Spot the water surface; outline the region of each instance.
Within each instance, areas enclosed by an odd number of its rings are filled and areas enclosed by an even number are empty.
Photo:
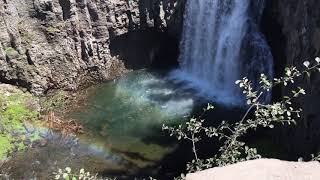
[[[74,109],[70,116],[71,118],[81,122],[87,129],[88,133],[79,137],[80,140],[92,143],[91,146],[96,151],[106,151],[116,157],[113,163],[119,164],[127,164],[128,171],[135,170],[139,171],[142,169],[159,165],[160,161],[167,155],[174,151],[177,146],[176,142],[161,130],[163,124],[174,125],[183,123],[192,112],[203,100],[195,95],[195,91],[185,86],[179,82],[174,81],[166,76],[166,73],[152,72],[145,70],[130,72],[125,77],[97,86],[88,89],[86,101],[78,108]],[[104,173],[108,174],[107,167]]]
[[[65,137],[56,132],[48,130],[48,143],[43,147],[32,147],[27,151],[18,155],[11,160],[8,166],[16,168],[13,175],[16,179],[36,176],[40,179],[45,178],[51,173],[59,168],[70,167],[76,170],[84,168],[92,172],[96,172],[106,177],[117,177],[117,179],[133,179],[133,177],[144,178],[151,176],[161,179],[168,179],[179,174],[181,170],[185,168],[185,164],[192,156],[190,144],[180,143],[161,130],[163,124],[172,125],[183,124],[190,116],[199,111],[200,107],[208,102],[186,82],[172,78],[169,73],[140,70],[129,73],[122,78],[104,83],[84,90],[84,96],[81,101],[73,106],[65,118],[75,120],[84,126],[85,133],[74,137]],[[231,120],[238,115],[233,108],[218,105],[208,120],[208,124],[216,124],[223,120]],[[213,154],[216,143],[211,143],[205,149],[205,153]],[[32,162],[31,168],[29,162]]]

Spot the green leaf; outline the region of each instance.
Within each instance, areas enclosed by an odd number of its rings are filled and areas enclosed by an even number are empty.
[[[308,68],[310,66],[310,62],[309,61],[305,61],[303,64],[304,66]]]
[[[208,103],[207,106],[207,110],[214,109],[214,106]]]
[[[71,168],[70,167],[66,167],[65,169],[67,173],[71,173]]]

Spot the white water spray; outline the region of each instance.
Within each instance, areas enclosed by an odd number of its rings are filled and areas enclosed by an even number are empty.
[[[260,32],[259,32],[254,19],[249,16],[251,0],[188,0],[186,6],[184,21],[184,26],[180,49],[181,53],[179,59],[181,68],[172,73],[174,79],[190,81],[192,86],[197,88],[201,94],[226,104],[241,104],[243,99],[239,89],[234,82],[242,77],[246,76],[252,79],[258,79],[261,72],[272,77],[272,57],[269,48]],[[258,2],[258,7],[263,9],[263,3]],[[255,15],[260,17],[260,14]]]

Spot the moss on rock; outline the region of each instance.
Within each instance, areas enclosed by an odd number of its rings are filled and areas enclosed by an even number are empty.
[[[6,157],[8,153],[9,153],[13,150],[14,146],[11,142],[12,140],[11,136],[6,135],[2,134],[0,134],[0,160]]]
[[[11,57],[15,57],[19,56],[19,54],[14,48],[10,47],[6,49],[5,48],[5,52],[7,56]]]
[[[22,142],[28,139],[29,141],[39,139],[39,135],[35,132],[28,132],[29,130],[27,129],[25,124],[28,123],[33,122],[39,119],[39,111],[40,111],[38,99],[32,95],[24,92],[15,87],[10,85],[0,84],[0,146],[0,160],[7,158],[10,153],[15,150],[24,150],[26,145]]]

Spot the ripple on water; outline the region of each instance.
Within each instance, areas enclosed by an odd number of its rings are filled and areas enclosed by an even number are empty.
[[[86,105],[76,109],[72,113],[72,118],[82,122],[90,130],[90,134],[78,138],[90,143],[91,150],[97,154],[101,154],[105,153],[114,155],[121,159],[121,163],[125,162],[129,166],[140,169],[155,165],[161,161],[166,155],[174,150],[176,146],[175,142],[170,139],[161,130],[162,124],[177,124],[184,120],[184,117],[189,115],[193,110],[195,105],[199,99],[195,96],[193,91],[181,88],[181,84],[175,83],[168,78],[157,73],[149,72],[144,70],[132,72],[124,77],[90,89],[86,101]],[[113,163],[120,163],[116,161]]]
[[[18,172],[15,174],[18,179],[24,176],[23,172],[30,166],[24,162],[38,161],[40,164],[32,165],[32,171],[41,173],[44,176],[58,168],[63,168],[68,165],[74,169],[85,168],[90,171],[95,172],[102,173],[107,176],[135,176],[140,173],[143,172],[146,177],[156,175],[159,167],[164,159],[178,147],[177,142],[161,130],[162,124],[179,124],[186,119],[198,105],[205,101],[197,96],[197,91],[189,87],[183,82],[179,81],[175,81],[170,77],[156,73],[145,71],[136,71],[130,73],[123,78],[87,89],[87,93],[85,99],[84,104],[73,108],[69,116],[73,119],[81,122],[84,126],[87,133],[68,140],[61,138],[60,134],[55,134],[48,145],[43,148],[33,148],[18,156],[11,163],[11,167],[15,167]]]

